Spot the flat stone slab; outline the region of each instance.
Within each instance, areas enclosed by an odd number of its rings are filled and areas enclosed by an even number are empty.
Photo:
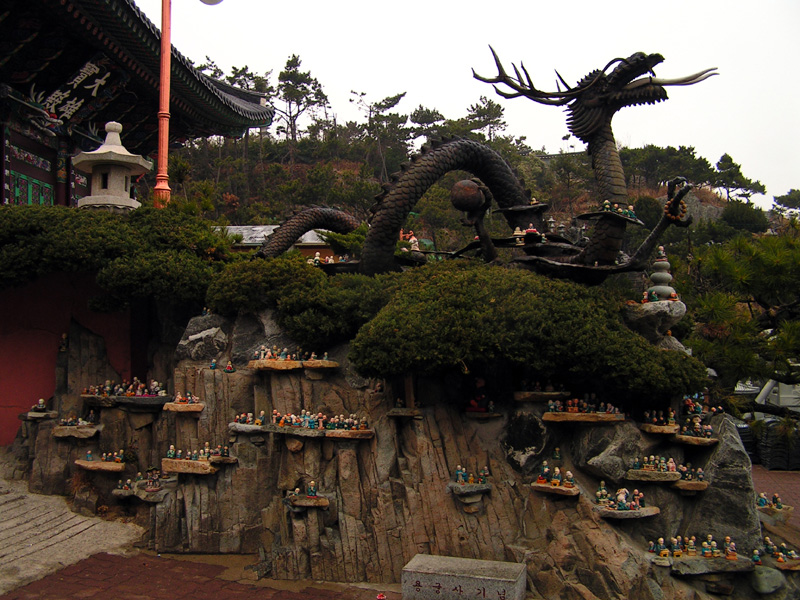
[[[286,360],[266,359],[253,360],[248,363],[248,368],[264,371],[285,371],[298,370],[303,368],[303,362],[301,361]]]
[[[323,430],[326,438],[337,439],[370,439],[374,437],[374,431],[369,429],[349,430],[341,429],[334,429],[330,430]]]
[[[553,486],[549,484],[542,484],[534,482],[530,484],[532,489],[538,492],[567,496],[578,496],[580,493],[580,489],[576,486],[570,487],[566,487],[562,485],[558,486]]]
[[[782,571],[800,571],[800,562],[796,559],[790,559],[786,562],[778,562],[773,560],[774,566],[778,569]]]
[[[418,554],[402,568],[402,596],[404,600],[463,600],[467,598],[484,598],[514,600],[521,600],[525,599],[526,577],[526,569],[524,564]]]
[[[47,411],[43,412],[33,411],[28,411],[30,412],[20,414],[20,420],[27,420],[36,421],[48,419],[53,419],[58,417],[58,412],[54,411]]]
[[[88,461],[83,459],[76,459],[74,464],[83,469],[92,471],[123,472],[125,468],[125,464],[123,463],[112,462],[97,460]]]
[[[198,413],[203,411],[205,407],[205,403],[184,403],[168,402],[163,405],[163,411],[191,413]]]
[[[228,424],[228,428],[230,433],[243,433],[248,434],[263,433],[268,430],[265,428],[268,426],[264,426],[249,424],[242,424],[232,422]]]
[[[793,511],[794,506],[784,505],[783,504],[783,508],[779,509],[773,506],[757,507],[757,510],[762,513],[774,517],[783,517],[783,519],[775,519],[778,520],[785,520]]]
[[[489,420],[503,417],[502,413],[490,412],[479,412],[465,411],[464,415],[466,418],[478,420]]]
[[[692,576],[719,573],[749,572],[754,570],[754,563],[748,558],[740,557],[736,560],[730,560],[721,557],[713,558],[697,557],[674,559],[670,574],[678,576]]]
[[[681,473],[675,472],[663,472],[640,469],[632,469],[627,471],[625,478],[631,481],[662,482],[675,482],[681,479]]]
[[[718,443],[719,440],[716,438],[707,438],[695,436],[677,435],[673,435],[673,441],[688,445],[701,446],[710,446]]]
[[[294,507],[313,508],[321,508],[325,509],[329,507],[330,501],[325,496],[318,496],[312,497],[300,495],[287,496],[289,504]]]
[[[113,489],[111,494],[115,497],[120,498],[136,497],[136,492],[132,489],[124,490],[126,489]]]
[[[594,505],[593,510],[598,513],[601,517],[609,519],[637,519],[651,517],[660,514],[660,509],[657,507],[645,507],[634,510],[618,510]]]
[[[119,407],[133,411],[141,411],[162,410],[163,405],[171,400],[168,396],[111,396],[81,395],[81,397],[87,399],[87,404],[102,408]]]
[[[162,472],[173,473],[181,473],[199,475],[209,475],[217,472],[217,468],[212,465],[209,461],[174,459],[162,458]]]
[[[422,413],[419,409],[415,408],[394,408],[388,411],[387,416],[397,418],[401,417],[416,418],[422,418]]]
[[[555,422],[591,422],[614,423],[619,423],[624,422],[625,418],[624,414],[604,413],[580,413],[558,412],[545,412],[542,416],[542,421]]]
[[[70,438],[87,439],[94,436],[103,430],[103,425],[101,424],[93,425],[57,426],[52,429],[52,435],[57,438]]]
[[[543,391],[517,391],[512,394],[515,402],[546,402],[550,400],[554,400],[569,399],[571,394],[566,391],[553,391],[549,392]]]
[[[688,480],[678,480],[671,486],[683,492],[697,492],[704,491],[709,487],[709,483],[705,481]]]
[[[274,433],[284,435],[290,435],[304,437],[325,437],[326,433],[326,430],[317,428],[297,427],[286,425],[282,426],[275,424],[269,423],[264,425],[261,429],[266,432]]]
[[[467,483],[462,484],[458,482],[452,481],[448,483],[447,488],[454,494],[458,496],[477,494],[484,494],[490,492],[492,488],[492,484],[486,483],[485,484],[475,483],[471,484]]]
[[[658,425],[643,423],[638,426],[640,430],[648,433],[657,434],[677,434],[680,430],[680,426],[676,424],[670,425]]]
[[[238,464],[238,458],[229,456],[215,456],[213,455],[208,458],[208,462],[212,464]]]
[[[336,361],[317,359],[302,361],[304,368],[313,369],[334,369],[339,367],[341,365]]]

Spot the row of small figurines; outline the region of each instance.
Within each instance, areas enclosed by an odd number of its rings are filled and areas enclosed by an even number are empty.
[[[777,492],[773,494],[771,502],[768,500],[765,492],[760,492],[757,498],[756,503],[758,508],[770,507],[775,509],[782,510],[784,506],[780,497]]]
[[[558,487],[561,486],[569,488],[576,487],[576,483],[572,472],[568,470],[562,474],[560,467],[556,466],[551,470],[545,459],[536,481],[537,484],[548,484],[554,487]],[[556,456],[554,452],[554,459]]]
[[[652,455],[650,457],[644,456],[641,461],[636,456],[631,466],[631,470],[639,470],[655,472],[680,472],[682,480],[694,480],[703,481],[705,475],[701,467],[695,469],[691,467],[691,463],[686,465],[680,464],[676,464],[673,458],[660,457]]]
[[[461,465],[457,465],[455,472],[455,481],[461,485],[468,484],[476,484],[474,483],[483,484],[488,483],[488,478],[490,474],[488,466],[484,466],[478,473],[477,479],[472,472],[468,474],[466,470]]]
[[[106,453],[104,452],[99,460],[102,462],[106,462],[121,463],[125,462],[125,456],[124,451],[125,450],[121,449],[117,452],[110,452]],[[93,461],[94,457],[91,450],[87,450],[85,460],[89,461]]]
[[[327,351],[321,358],[314,352],[307,352],[303,353],[299,347],[296,352],[290,353],[286,347],[280,350],[275,345],[271,350],[264,345],[254,350],[253,356],[253,360],[289,360],[298,361],[321,360],[329,360]]]
[[[201,400],[199,396],[194,395],[191,391],[187,391],[186,395],[182,395],[177,391],[173,402],[177,404],[198,404]]]
[[[180,450],[176,450],[174,445],[170,445],[165,457],[169,459],[186,460],[208,460],[214,456],[228,457],[230,454],[229,447],[220,445],[215,448],[211,448],[210,442],[205,442],[204,447],[199,450],[195,449],[194,451],[186,450],[185,454]]]
[[[549,400],[547,404],[547,412],[589,413],[621,414],[620,408],[614,406],[610,403],[601,402],[597,405],[586,401],[577,399],[568,399],[565,404],[560,400]]]
[[[637,219],[633,205],[630,205],[626,208],[621,207],[615,202],[612,207],[610,200],[605,200],[599,208],[600,212],[609,212],[633,219]],[[663,252],[663,245],[658,248]],[[664,260],[666,259],[666,255],[664,255]]]
[[[66,426],[93,425],[97,423],[97,414],[91,409],[85,419],[77,417],[74,413],[63,419],[60,418],[59,425]]]
[[[149,386],[134,376],[132,383],[124,380],[121,384],[115,383],[110,380],[106,380],[105,383],[94,386],[90,386],[82,391],[84,395],[105,396],[126,396],[130,397],[145,396],[153,397],[167,395],[167,390],[163,385],[155,380],[151,380]]]
[[[146,486],[146,490],[154,491],[156,488],[160,490],[159,478],[160,480],[160,471],[154,467],[147,470]],[[124,482],[120,479],[117,485],[117,489],[124,490],[134,490],[135,484],[145,479],[140,471],[138,473],[134,480],[128,479]]]
[[[680,536],[672,537],[670,543],[666,544],[663,538],[659,538],[656,542],[650,541],[648,545],[648,551],[664,557],[681,557],[684,552],[689,556],[700,556],[706,558],[724,557],[731,560],[737,560],[738,556],[735,544],[730,536],[726,536],[723,542],[723,548],[719,548],[717,543],[710,533],[698,548],[695,536],[683,538]],[[751,560],[756,564],[762,564],[762,556],[772,556],[779,562],[783,562],[787,559],[799,560],[800,556],[793,550],[788,548],[786,544],[782,542],[778,547],[768,536],[764,538],[764,549],[753,549]]]
[[[329,417],[320,412],[316,414],[303,408],[300,415],[289,413],[283,415],[276,410],[272,411],[270,418],[272,424],[282,427],[299,427],[309,429],[344,429],[349,430],[368,429],[368,424],[366,417],[358,418],[357,414],[351,414],[347,417],[343,414]],[[262,410],[257,417],[252,413],[242,413],[234,416],[234,422],[241,424],[264,425],[268,423],[266,413]]]
[[[645,507],[645,502],[644,493],[635,488],[632,493],[626,488],[619,488],[613,497],[605,486],[605,482],[601,480],[598,490],[595,495],[595,503],[608,509],[617,510],[638,510]]]

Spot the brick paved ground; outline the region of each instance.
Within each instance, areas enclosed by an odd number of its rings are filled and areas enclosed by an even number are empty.
[[[103,553],[97,554],[35,582],[1,596],[0,600],[72,600],[100,598],[114,600],[304,600],[312,599],[374,600],[380,589],[333,584],[320,584],[312,582],[272,582],[265,580],[249,583],[227,580],[225,575],[228,570],[224,565],[193,562],[145,554],[126,557]],[[401,596],[398,592],[386,591],[387,600],[400,600]]]
[[[768,470],[761,465],[752,465],[752,475],[756,493],[764,491],[770,500],[773,493],[777,492],[784,504],[795,507],[787,520],[787,524],[800,531],[800,471],[788,471]]]

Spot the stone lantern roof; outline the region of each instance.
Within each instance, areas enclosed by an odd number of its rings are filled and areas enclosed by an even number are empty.
[[[148,172],[152,169],[153,163],[139,155],[132,154],[122,145],[120,136],[122,125],[113,121],[106,124],[106,138],[104,143],[94,151],[79,153],[72,161],[75,168],[91,175],[91,195],[78,200],[78,208],[94,208],[115,211],[123,211],[132,210],[139,207],[140,203],[131,197],[132,189],[132,178]]]

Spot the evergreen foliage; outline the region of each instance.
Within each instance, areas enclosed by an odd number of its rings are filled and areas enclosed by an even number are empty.
[[[142,207],[128,215],[115,215],[101,211],[78,210],[64,207],[0,207],[0,289],[24,283],[53,272],[97,272],[97,282],[108,295],[94,304],[95,308],[121,308],[134,298],[153,298],[174,304],[202,305],[213,272],[230,259],[231,240],[207,221],[189,216],[174,208],[163,210]]]
[[[604,294],[571,283],[549,279],[527,272],[455,263],[438,266],[426,266],[404,274],[398,291],[376,317],[362,327],[352,344],[351,361],[362,374],[383,376],[413,371],[431,374],[463,363],[472,367],[502,361],[553,377],[575,389],[591,390],[613,394],[620,401],[659,401],[703,386],[705,368],[697,361],[683,354],[658,351],[623,325],[618,314],[619,304]]]

